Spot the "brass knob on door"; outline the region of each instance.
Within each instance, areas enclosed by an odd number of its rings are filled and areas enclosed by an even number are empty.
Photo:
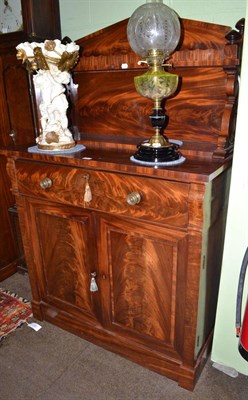
[[[46,189],[51,187],[53,183],[51,179],[47,177],[43,179],[40,182],[40,186],[42,189]]]
[[[127,203],[130,205],[134,205],[139,204],[141,200],[141,196],[140,193],[136,192],[130,192],[132,193],[128,194],[127,199]]]

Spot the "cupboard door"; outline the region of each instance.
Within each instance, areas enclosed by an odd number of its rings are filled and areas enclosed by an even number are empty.
[[[0,74],[2,78],[0,85],[0,91],[2,102],[1,106],[3,113],[0,119],[0,125],[2,128],[0,136],[0,142],[3,146],[7,146],[14,142],[16,145],[25,144],[31,144],[35,142],[35,127],[33,97],[32,98],[33,93],[30,87],[28,74],[24,65],[20,64],[17,60],[15,55],[4,56],[1,62]]]
[[[90,322],[96,320],[99,312],[99,294],[90,292],[91,273],[96,272],[97,268],[97,259],[95,239],[93,233],[93,218],[87,211],[65,206],[29,199],[28,204],[30,220],[29,223],[29,238],[24,233],[24,242],[31,240],[32,244],[33,258],[31,269],[35,270],[35,278],[38,282],[30,282],[38,286],[39,299],[34,298],[35,301],[45,303],[52,307],[65,311],[71,314],[84,314],[84,318]]]
[[[175,231],[164,227],[140,222],[136,224],[123,218],[110,218],[103,216],[100,219],[101,241],[100,274],[106,278],[101,281],[102,287],[104,320],[109,329],[116,331],[145,346],[149,345],[159,350],[166,349],[176,355],[181,353],[183,345],[183,331],[185,288],[186,282],[187,246],[187,236],[185,232]]]

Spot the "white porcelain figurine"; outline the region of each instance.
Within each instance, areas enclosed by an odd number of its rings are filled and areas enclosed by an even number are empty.
[[[65,93],[65,86],[71,81],[71,76],[70,71],[77,62],[79,55],[79,46],[72,42],[65,45],[61,43],[61,40],[47,40],[43,43],[28,42],[22,43],[17,46],[17,58],[22,60],[26,63],[26,67],[29,72],[35,72],[33,77],[36,93],[40,95],[40,102],[39,106],[41,127],[41,132],[38,138],[36,139],[38,147],[43,150],[60,150],[72,148],[76,145],[69,129],[67,116],[68,102]]]

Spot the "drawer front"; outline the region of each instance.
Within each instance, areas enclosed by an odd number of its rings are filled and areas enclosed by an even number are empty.
[[[188,194],[189,186],[188,184],[155,179],[151,178],[131,176],[123,174],[119,174],[108,172],[95,171],[84,169],[64,166],[22,161],[16,160],[16,173],[19,193],[66,204],[78,206],[110,213],[118,214],[181,227],[186,227],[188,223]],[[128,197],[132,192],[140,194],[140,203],[133,205],[128,203]],[[85,202],[85,190],[87,180],[92,194],[92,200],[89,202]],[[41,183],[48,178],[51,186],[47,188],[42,188]]]

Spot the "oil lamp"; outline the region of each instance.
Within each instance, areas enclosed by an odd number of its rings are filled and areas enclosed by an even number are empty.
[[[152,113],[150,117],[151,126],[156,130],[154,134],[149,140],[143,141],[136,152],[131,158],[132,161],[143,164],[149,165],[164,164],[168,165],[182,163],[185,159],[178,150],[180,141],[170,141],[163,135],[163,130],[168,119],[161,105],[162,100],[171,96],[175,93],[178,85],[178,75],[170,73],[164,70],[164,61],[168,59],[177,46],[180,39],[181,30],[179,18],[174,10],[163,4],[163,0],[146,0],[146,3],[137,8],[129,19],[127,29],[127,35],[129,43],[134,52],[142,58],[139,63],[146,63],[149,69],[144,75],[134,77],[135,88],[141,96],[152,99],[154,104]]]

